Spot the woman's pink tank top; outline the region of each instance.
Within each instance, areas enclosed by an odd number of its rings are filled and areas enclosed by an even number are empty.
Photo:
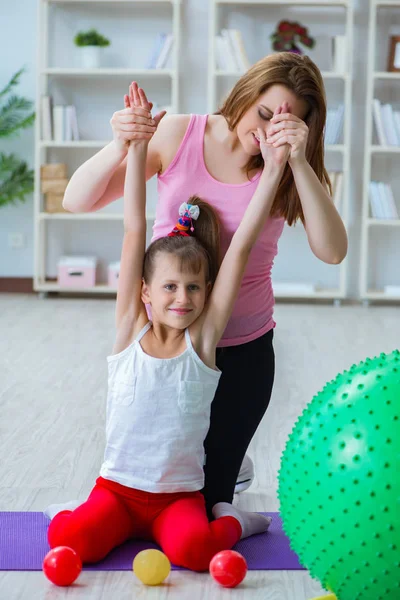
[[[186,132],[174,158],[164,173],[158,177],[158,200],[152,241],[168,234],[177,222],[179,205],[195,194],[207,201],[217,209],[221,220],[221,250],[224,255],[258,184],[260,173],[250,181],[240,184],[226,184],[214,179],[206,169],[203,152],[204,134],[208,115],[192,115]],[[274,300],[271,279],[271,271],[274,258],[277,253],[277,243],[284,226],[284,218],[269,218],[251,252],[239,294],[229,321],[219,345],[220,347],[239,345],[253,340],[261,336],[275,326],[273,315]]]

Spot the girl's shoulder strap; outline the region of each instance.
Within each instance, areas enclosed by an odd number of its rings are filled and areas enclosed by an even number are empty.
[[[151,328],[152,324],[151,320],[150,322],[149,320],[136,337],[135,340],[136,342],[140,342],[140,341],[149,330]]]
[[[189,331],[189,328],[186,328],[185,332],[185,336],[186,346],[191,352],[193,349],[192,341],[191,339]]]

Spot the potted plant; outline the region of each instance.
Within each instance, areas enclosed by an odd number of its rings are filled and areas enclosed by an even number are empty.
[[[13,76],[8,84],[0,92],[0,139],[12,136],[21,130],[30,127],[33,123],[35,118],[35,114],[32,110],[33,102],[29,100],[12,93],[13,88],[19,83],[19,79],[25,68],[22,68]],[[16,200],[25,201],[27,195],[33,191],[34,179],[33,170],[29,169],[27,163],[14,154],[10,154],[0,153],[0,207],[15,202]]]
[[[298,47],[299,42],[308,48],[313,48],[315,44],[315,40],[309,36],[308,29],[297,22],[292,22],[286,20],[279,22],[277,29],[270,37],[273,43],[272,46],[275,51],[287,51],[299,54],[303,54],[302,49]]]
[[[103,48],[110,45],[110,40],[103,36],[95,29],[91,29],[85,32],[78,32],[74,39],[74,44],[80,48],[82,65],[85,68],[99,68],[101,61],[101,55]]]

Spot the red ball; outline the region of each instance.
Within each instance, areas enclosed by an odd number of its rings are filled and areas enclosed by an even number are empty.
[[[58,546],[48,552],[43,561],[43,571],[47,578],[54,584],[58,586],[69,586],[77,579],[82,569],[82,562],[79,556],[72,548],[65,546]]]
[[[247,572],[247,564],[245,558],[238,552],[231,550],[226,550],[218,553],[211,560],[209,569],[212,577],[220,584],[225,587],[231,588],[235,587],[241,583],[245,577]]]

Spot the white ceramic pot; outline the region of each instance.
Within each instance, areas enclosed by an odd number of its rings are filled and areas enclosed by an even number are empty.
[[[80,48],[81,56],[81,64],[83,68],[90,69],[99,68],[101,64],[102,47],[98,46],[83,46]]]

